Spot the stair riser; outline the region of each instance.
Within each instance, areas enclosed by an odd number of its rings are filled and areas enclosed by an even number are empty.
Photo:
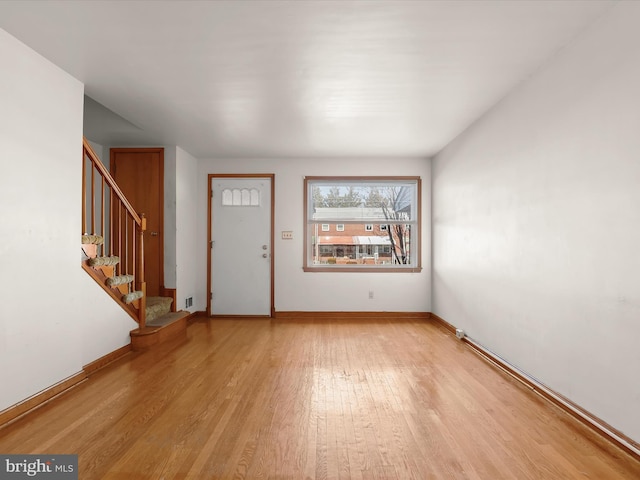
[[[186,316],[168,325],[161,327],[153,328],[146,332],[135,330],[131,332],[131,346],[134,351],[144,351],[154,346],[173,339],[186,337],[187,320]]]

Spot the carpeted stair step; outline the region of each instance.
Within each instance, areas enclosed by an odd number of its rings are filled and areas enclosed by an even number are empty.
[[[108,272],[104,272],[104,269],[111,268],[111,275],[113,275],[113,267],[99,267],[108,277],[105,282],[107,286],[118,289],[122,295],[126,295],[130,289],[130,285],[134,280],[134,276],[129,274],[116,276],[109,276]],[[138,308],[137,304],[135,308]]]
[[[98,251],[98,247],[104,243],[104,238],[99,235],[90,235],[86,234],[82,235],[81,242],[82,250],[86,258],[93,258],[97,257]]]
[[[131,283],[134,279],[134,275],[119,275],[121,276],[116,276],[108,278],[107,277],[106,284],[109,286],[114,287]]]
[[[147,297],[146,302],[146,323],[149,324],[155,320],[170,312],[173,299],[168,297]]]
[[[120,258],[117,256],[104,256],[102,257],[97,257],[89,259],[89,265],[93,267],[104,266],[112,266],[116,265],[120,262]]]
[[[123,295],[121,299],[124,303],[128,304],[132,303],[137,300],[138,300],[143,297],[143,292],[141,291],[133,291],[129,293],[124,295]]]
[[[167,325],[181,319],[189,316],[189,312],[180,311],[178,312],[169,312],[151,321],[146,323],[147,326],[152,327],[158,327]]]
[[[86,235],[82,235],[81,242],[83,244],[87,244],[100,245],[104,243],[104,237],[99,235],[92,235],[84,234]]]

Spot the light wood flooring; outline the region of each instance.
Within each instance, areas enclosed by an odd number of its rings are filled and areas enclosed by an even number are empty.
[[[358,321],[339,319],[295,322],[260,319],[199,319],[189,326],[186,339],[146,353],[132,353],[92,375],[89,380],[32,413],[0,430],[0,453],[79,453],[80,479],[165,479],[306,479],[544,479],[640,479],[640,463],[477,356],[436,322],[375,319]]]

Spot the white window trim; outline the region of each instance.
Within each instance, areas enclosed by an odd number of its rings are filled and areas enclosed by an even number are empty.
[[[421,191],[422,186],[420,177],[332,177],[305,177],[304,182],[304,219],[305,223],[304,238],[304,252],[303,271],[308,272],[394,272],[413,273],[421,271],[421,238],[423,233],[421,229],[421,212],[422,208]],[[311,219],[311,209],[313,205],[312,186],[320,184],[326,186],[334,185],[341,186],[355,185],[362,182],[364,187],[378,184],[383,188],[389,185],[396,184],[400,186],[410,184],[414,185],[412,193],[413,197],[411,201],[412,208],[406,212],[412,218],[393,220],[383,220],[387,223],[377,223],[387,231],[387,225],[393,225],[398,224],[411,226],[410,241],[410,248],[406,253],[411,260],[411,264],[355,264],[351,262],[347,264],[328,264],[321,262],[311,252],[318,246],[313,242],[318,234],[318,225],[325,225],[318,220]],[[338,218],[326,218],[336,226],[348,223],[358,225],[370,225],[361,221],[354,220],[337,222]],[[375,222],[371,224],[373,229]]]

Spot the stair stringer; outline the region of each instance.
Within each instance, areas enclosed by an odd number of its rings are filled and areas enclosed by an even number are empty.
[[[139,312],[140,312],[139,301],[134,302],[131,304],[127,304],[121,300],[122,293],[118,287],[109,287],[105,282],[108,277],[99,269],[91,267],[83,262],[82,267],[101,287],[106,293],[110,295],[115,302],[138,324]]]

